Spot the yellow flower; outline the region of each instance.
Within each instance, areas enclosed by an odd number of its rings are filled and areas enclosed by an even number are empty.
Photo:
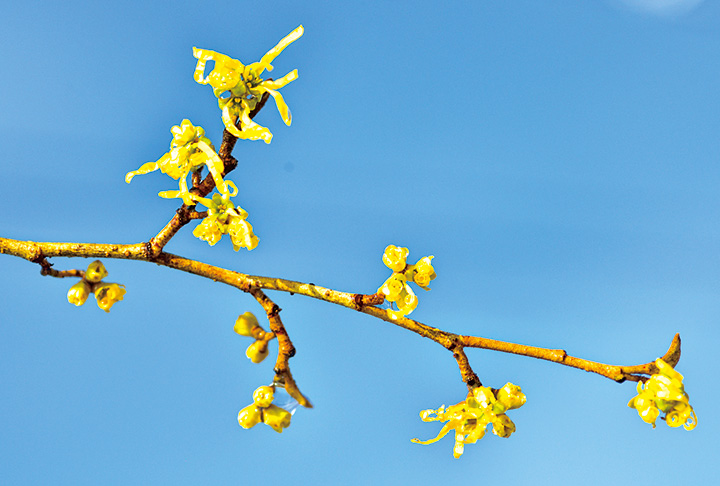
[[[389,245],[385,250],[382,258],[384,264],[393,270],[393,274],[388,278],[378,290],[378,293],[383,294],[388,302],[397,303],[398,311],[389,310],[390,317],[394,319],[410,314],[418,305],[417,297],[407,282],[414,282],[426,290],[430,290],[427,286],[436,275],[431,264],[432,256],[423,258],[414,265],[407,265],[407,257],[410,251],[406,248]]]
[[[261,362],[267,357],[269,353],[268,348],[268,342],[265,340],[256,340],[246,349],[246,355],[252,362],[257,364]]]
[[[421,259],[413,266],[414,273],[412,274],[412,278],[415,283],[426,290],[430,290],[428,286],[431,281],[436,278],[436,274],[432,265],[431,261],[435,256],[429,256]]]
[[[504,412],[512,408],[518,408],[525,403],[525,396],[517,386],[509,383],[499,390],[495,390],[485,387],[478,387],[468,394],[466,400],[447,408],[443,405],[437,410],[425,410],[419,413],[424,422],[438,421],[447,422],[435,438],[425,441],[412,438],[412,442],[426,445],[436,442],[453,430],[455,431],[454,457],[459,458],[464,451],[465,444],[473,444],[484,436],[488,425],[492,424],[494,434],[500,437],[508,438],[516,429],[515,424]]]
[[[240,411],[238,415],[238,421],[241,426],[246,429],[251,428],[261,422],[261,418],[262,418],[260,409],[254,404],[251,404]]]
[[[697,417],[692,407],[689,403],[689,398],[682,382],[683,376],[670,365],[661,359],[657,359],[655,363],[659,371],[658,375],[654,373],[645,383],[638,382],[637,389],[638,395],[630,400],[628,406],[637,410],[642,420],[655,427],[655,422],[661,412],[665,413],[664,421],[671,427],[678,427],[682,425],[686,430],[692,430],[697,424]]]
[[[220,241],[222,234],[229,234],[235,252],[244,247],[251,250],[257,247],[259,239],[254,235],[252,225],[245,220],[249,214],[240,207],[235,207],[228,194],[214,194],[212,199],[203,198],[194,196],[194,200],[208,207],[208,216],[192,231],[195,236],[208,242],[211,246]]]
[[[231,239],[233,245],[233,249],[236,251],[243,247],[251,250],[257,247],[259,241],[258,237],[254,235],[252,225],[243,218],[237,217],[230,217],[227,229],[227,232]]]
[[[80,280],[69,289],[67,296],[69,303],[79,306],[83,305],[86,301],[89,296],[91,289],[90,284],[84,280]]]
[[[391,302],[394,302],[398,300],[406,285],[406,279],[404,275],[397,273],[395,273],[388,278],[378,290],[378,292],[384,294],[386,299]]]
[[[257,388],[253,394],[253,399],[255,404],[259,407],[269,407],[272,402],[274,398],[274,388],[271,386],[262,386]]]
[[[250,118],[250,114],[265,93],[273,97],[283,121],[289,126],[291,122],[291,114],[282,96],[277,90],[298,78],[297,70],[294,70],[277,80],[264,80],[260,77],[265,70],[272,71],[273,67],[271,63],[287,46],[302,36],[304,32],[302,24],[284,38],[262,57],[260,61],[245,66],[238,60],[217,52],[193,47],[193,54],[198,60],[193,78],[199,83],[211,85],[220,107],[225,128],[233,135],[242,139],[271,141],[272,137],[270,130],[257,124]],[[206,63],[211,60],[215,62],[213,70],[205,77]],[[236,126],[239,119],[240,127]]]
[[[390,311],[392,317],[396,319],[400,316],[404,316],[410,314],[418,305],[417,297],[407,283],[405,275],[399,273],[395,273],[386,280],[382,286],[378,289],[378,293],[382,293],[388,302],[395,302],[398,307],[398,311]]]
[[[108,275],[108,273],[102,262],[99,259],[90,263],[85,272],[84,279],[91,283],[97,283],[99,282]]]
[[[234,331],[238,334],[244,336],[253,337],[253,329],[260,326],[256,317],[250,312],[246,312],[238,317],[234,326]]]
[[[171,131],[173,138],[170,151],[166,153],[157,161],[143,164],[138,170],[126,173],[125,182],[130,183],[134,176],[149,173],[159,169],[164,173],[179,181],[179,191],[163,191],[159,193],[160,197],[169,198],[181,197],[186,205],[195,205],[195,196],[189,192],[187,177],[190,173],[206,165],[214,180],[218,191],[224,194],[233,195],[237,194],[237,188],[232,181],[224,181],[222,177],[224,169],[224,164],[215,151],[211,142],[205,135],[202,127],[192,125],[190,121],[186,119],[178,126],[172,126]]]
[[[288,411],[271,403],[274,398],[274,385],[272,386],[262,386],[255,390],[253,397],[254,403],[242,409],[238,415],[238,421],[241,426],[246,429],[250,428],[262,422],[269,426],[279,433],[290,425],[292,414]]]
[[[385,250],[382,257],[383,263],[395,272],[402,272],[406,266],[406,259],[409,253],[408,248],[398,247],[390,244]]]
[[[283,429],[289,427],[292,417],[291,413],[284,409],[275,405],[271,405],[263,411],[263,422],[274,429],[277,433],[282,433]]]
[[[120,285],[116,283],[106,283],[97,287],[94,292],[98,305],[103,311],[110,312],[111,307],[117,302],[123,300],[124,295],[126,292],[124,285]]]

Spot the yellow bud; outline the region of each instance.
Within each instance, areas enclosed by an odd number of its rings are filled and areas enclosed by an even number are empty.
[[[517,409],[526,403],[526,397],[522,392],[520,387],[511,383],[508,383],[500,389],[496,391],[497,400],[503,404],[508,409]]]
[[[395,272],[391,277],[388,278],[378,290],[378,292],[384,294],[386,299],[390,302],[394,302],[398,300],[402,292],[406,286],[406,279],[404,275]]]
[[[431,260],[435,257],[433,256],[423,257],[414,267],[415,273],[413,276],[413,279],[415,283],[424,288],[425,288],[429,285],[430,281],[436,278],[436,274],[432,265]]]
[[[120,285],[116,283],[107,283],[95,288],[95,294],[96,300],[99,307],[106,312],[110,312],[111,307],[117,302],[122,300],[126,291],[123,285]]]
[[[395,272],[402,272],[406,266],[406,259],[409,253],[408,248],[398,247],[390,245],[386,248],[382,257],[383,263]]]
[[[268,345],[267,341],[263,340],[256,340],[247,348],[246,352],[246,356],[254,363],[259,363],[263,361],[268,355]]]
[[[283,429],[288,427],[290,424],[292,416],[290,412],[275,405],[271,405],[263,411],[263,422],[273,428],[276,432],[281,433]]]
[[[273,387],[269,386],[262,386],[257,388],[253,394],[253,398],[255,405],[262,408],[269,407],[272,402],[274,398],[274,391]]]
[[[246,336],[253,337],[252,330],[256,327],[260,327],[257,318],[250,312],[246,312],[238,317],[234,326],[234,332],[242,336]]]
[[[83,305],[89,296],[91,291],[90,284],[84,280],[81,280],[78,282],[69,289],[67,296],[69,302],[74,305],[79,306]]]
[[[509,417],[505,414],[498,414],[492,422],[493,426],[493,433],[499,437],[508,438],[512,433],[516,431],[516,426]]]
[[[259,409],[255,404],[251,404],[240,411],[238,415],[238,421],[239,425],[246,429],[248,429],[258,424],[261,420],[261,414]]]
[[[99,282],[108,275],[108,273],[102,262],[100,260],[96,260],[89,264],[85,273],[85,278],[88,282],[95,283]]]

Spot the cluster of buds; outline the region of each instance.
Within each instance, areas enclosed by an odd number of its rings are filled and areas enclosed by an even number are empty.
[[[258,244],[259,238],[254,234],[252,225],[246,221],[248,213],[238,206],[234,206],[230,199],[229,195],[223,195],[215,193],[211,199],[195,197],[196,201],[208,207],[208,214],[194,230],[193,235],[208,242],[212,247],[220,240],[223,234],[229,234],[235,252],[244,247],[252,251]]]
[[[79,306],[83,305],[86,301],[91,293],[95,296],[98,306],[104,311],[109,312],[114,303],[122,300],[126,291],[124,286],[116,283],[110,283],[101,281],[109,274],[101,261],[97,260],[89,264],[81,280],[70,288],[67,295],[68,301],[72,304]]]
[[[654,374],[644,383],[638,382],[637,388],[638,396],[632,398],[628,404],[629,407],[637,409],[641,419],[655,428],[655,423],[661,412],[665,413],[664,419],[670,427],[678,427],[682,425],[686,430],[692,430],[697,424],[697,417],[692,407],[689,403],[689,399],[682,382],[683,376],[675,370],[672,366],[661,359],[657,359],[655,363],[659,371],[658,375]]]
[[[385,249],[382,259],[384,264],[394,272],[377,291],[385,296],[386,301],[396,303],[399,311],[390,311],[393,318],[410,314],[417,306],[418,300],[408,283],[413,282],[425,290],[430,290],[429,283],[437,276],[430,261],[435,257],[431,256],[424,257],[413,265],[407,264],[408,249],[391,245]]]
[[[272,403],[274,399],[275,391],[275,384],[268,386],[262,386],[256,389],[253,394],[253,404],[246,407],[241,410],[238,415],[238,421],[239,425],[246,429],[251,428],[261,422],[273,428],[276,432],[280,433],[290,425],[292,414],[291,412]]]
[[[260,77],[265,70],[272,71],[272,62],[287,46],[302,36],[304,32],[302,24],[285,37],[273,48],[264,55],[259,62],[243,65],[240,61],[220,53],[204,49],[193,48],[193,54],[198,60],[193,78],[200,84],[208,84],[212,87],[222,113],[222,120],[228,132],[240,139],[272,141],[272,134],[268,128],[258,125],[249,116],[266,93],[273,97],[279,112],[286,125],[291,125],[291,113],[278,89],[297,79],[298,73],[296,69],[276,80],[269,79],[264,80]],[[207,61],[214,61],[214,67],[206,77],[205,72]],[[239,120],[240,126],[236,125]]]
[[[246,312],[238,317],[234,326],[234,331],[240,335],[255,338],[254,342],[246,349],[246,356],[254,363],[261,363],[268,355],[268,342],[276,337],[273,332],[267,332],[260,326],[256,317],[250,312]]]
[[[425,410],[420,412],[421,419],[425,422],[438,421],[447,422],[435,438],[425,441],[413,438],[411,442],[427,445],[438,441],[452,430],[455,430],[454,458],[459,458],[463,453],[465,444],[472,444],[484,437],[488,425],[492,424],[494,434],[500,437],[508,438],[516,429],[515,425],[505,412],[522,406],[526,401],[526,397],[518,386],[508,383],[503,388],[495,389],[480,386],[472,390],[464,401],[446,408],[442,406],[436,410]]]

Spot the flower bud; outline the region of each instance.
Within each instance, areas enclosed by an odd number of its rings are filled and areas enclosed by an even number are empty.
[[[258,424],[261,420],[261,414],[259,409],[255,404],[251,404],[240,411],[238,415],[238,421],[239,425],[246,429],[248,429]]]
[[[85,273],[85,280],[92,283],[97,283],[99,282],[108,275],[108,273],[102,262],[100,260],[96,260],[89,264]]]
[[[402,292],[406,286],[406,279],[404,275],[397,273],[395,273],[384,282],[382,286],[378,289],[378,293],[382,293],[389,302],[394,302],[398,300]]]
[[[269,407],[272,402],[274,398],[274,391],[273,387],[269,386],[262,386],[257,388],[253,394],[253,398],[255,405],[262,408]]]
[[[509,417],[505,414],[498,414],[492,422],[493,426],[493,433],[499,437],[508,438],[512,433],[516,431],[516,426]]]
[[[429,285],[430,281],[436,278],[436,274],[432,265],[431,261],[434,256],[429,256],[421,259],[414,267],[414,272],[413,279],[415,283],[421,287],[425,288]]]
[[[126,292],[124,285],[120,285],[116,283],[107,283],[100,286],[95,289],[95,295],[98,306],[106,312],[110,312],[111,307],[117,302],[123,300],[124,295]]]
[[[246,356],[254,363],[259,363],[263,361],[268,355],[268,345],[267,341],[263,340],[256,340],[247,348],[246,352]]]
[[[89,296],[91,291],[90,284],[84,280],[80,280],[69,289],[67,296],[69,302],[74,305],[79,306],[83,305]]]
[[[257,318],[250,312],[246,312],[238,317],[234,326],[234,332],[242,336],[246,336],[253,337],[252,329],[259,326]]]
[[[281,433],[283,429],[289,427],[292,416],[290,412],[275,405],[271,405],[263,411],[263,422],[273,428],[276,432]]]
[[[508,409],[517,409],[526,403],[526,397],[522,392],[520,387],[511,383],[508,383],[504,386],[495,392],[498,401],[504,405]]]
[[[390,245],[386,248],[382,257],[383,263],[395,272],[402,272],[406,266],[406,259],[409,253],[408,248],[398,247]]]

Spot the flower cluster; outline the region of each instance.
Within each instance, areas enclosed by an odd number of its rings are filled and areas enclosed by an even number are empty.
[[[238,317],[234,326],[234,331],[241,336],[253,337],[256,340],[246,349],[246,356],[254,363],[261,363],[268,355],[268,342],[275,338],[275,334],[271,332],[267,332],[260,326],[256,317],[251,312],[246,312]]]
[[[655,428],[655,422],[661,412],[665,413],[664,419],[670,427],[678,427],[682,425],[686,430],[692,430],[697,424],[697,417],[692,407],[689,403],[689,398],[682,382],[683,376],[674,370],[672,366],[661,359],[657,359],[655,363],[659,370],[659,374],[654,374],[644,383],[638,382],[637,388],[638,396],[632,398],[628,404],[629,407],[637,409],[641,419]]]
[[[428,286],[431,280],[435,278],[436,274],[431,263],[433,256],[422,257],[415,265],[407,265],[408,249],[389,245],[385,250],[382,259],[384,264],[394,272],[377,291],[384,295],[387,301],[396,303],[399,311],[390,311],[393,318],[410,314],[417,306],[418,300],[408,283],[413,282],[425,290],[431,290]]]
[[[266,92],[272,96],[283,120],[289,126],[291,122],[291,114],[282,96],[277,90],[298,78],[298,72],[294,70],[277,80],[260,78],[264,70],[272,71],[272,62],[287,46],[302,36],[304,32],[302,24],[290,33],[262,57],[260,61],[245,66],[238,60],[217,52],[203,49],[193,48],[193,54],[198,60],[193,78],[199,83],[212,85],[214,95],[217,97],[225,127],[231,134],[240,139],[263,140],[269,144],[273,136],[268,128],[259,125],[250,118],[250,114],[255,108]],[[206,77],[205,72],[207,61],[214,61],[214,67]],[[239,119],[240,127],[236,126]]]
[[[220,240],[223,234],[229,234],[235,251],[243,247],[252,250],[257,246],[259,240],[253,232],[253,226],[245,220],[249,214],[240,207],[236,207],[230,200],[230,196],[225,194],[215,194],[212,199],[193,197],[196,201],[208,207],[208,214],[193,231],[194,236],[206,241],[212,246]]]
[[[163,191],[158,194],[165,198],[181,197],[186,205],[193,205],[195,196],[189,192],[187,178],[189,174],[206,166],[211,174],[220,193],[230,196],[237,194],[237,188],[232,181],[224,181],[222,177],[224,169],[224,165],[215,150],[211,142],[205,135],[203,127],[195,126],[188,120],[184,119],[179,126],[174,126],[170,129],[173,136],[170,150],[155,162],[149,162],[142,165],[138,170],[129,172],[125,176],[126,183],[130,183],[134,176],[149,173],[159,169],[164,173],[179,181],[179,191]]]
[[[292,415],[289,411],[277,406],[273,404],[275,389],[275,385],[270,386],[262,386],[256,389],[253,395],[253,404],[246,407],[241,410],[238,415],[238,419],[239,425],[246,429],[251,428],[261,422],[273,428],[276,432],[280,433],[290,425]]]
[[[89,264],[82,279],[70,288],[67,295],[68,301],[72,304],[79,306],[83,305],[86,301],[92,292],[95,296],[98,306],[104,311],[109,312],[114,303],[122,300],[126,291],[124,285],[114,283],[102,282],[102,279],[106,277],[108,273],[101,261],[97,260]]]
[[[473,389],[464,401],[446,408],[442,406],[436,410],[425,410],[419,413],[424,422],[438,421],[447,422],[435,438],[425,441],[413,438],[411,442],[427,445],[438,441],[450,431],[455,430],[454,458],[459,458],[463,453],[465,444],[473,444],[484,436],[488,425],[492,424],[494,434],[500,437],[509,437],[516,429],[515,425],[505,412],[522,406],[527,401],[519,386],[508,383],[500,389],[493,389],[481,386]]]

